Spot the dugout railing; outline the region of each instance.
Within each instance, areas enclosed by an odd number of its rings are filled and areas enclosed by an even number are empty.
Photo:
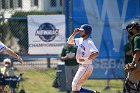
[[[58,55],[20,55],[23,59],[25,63],[24,62],[24,66],[28,66],[28,65],[33,67],[34,66],[40,69],[41,69],[41,65],[45,65],[46,69],[54,67],[55,69],[57,67],[57,63],[60,62],[60,60],[59,62],[60,56]],[[10,58],[12,61],[12,65],[16,64],[15,65],[16,68],[16,66],[20,66],[20,65],[19,61],[18,63],[16,59],[7,55],[2,55],[1,53],[0,58],[0,63],[2,67],[3,62],[2,62],[4,58]],[[44,59],[45,62],[38,62],[38,59]],[[55,61],[56,62],[51,62],[51,59],[54,59]]]

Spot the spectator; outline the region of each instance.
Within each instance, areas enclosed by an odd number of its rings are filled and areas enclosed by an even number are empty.
[[[0,41],[0,53],[5,54],[6,54],[15,58],[22,64],[23,64],[23,61],[21,57],[12,50],[5,45]],[[3,61],[5,65],[2,69],[1,67],[1,76],[10,76],[14,76],[15,74],[11,67],[11,60],[9,59],[4,59],[4,61]],[[5,82],[1,82],[2,84],[0,86],[0,91],[1,89],[0,93],[5,93],[3,91],[5,86]],[[14,84],[11,84],[12,87]],[[2,75],[2,74],[3,74],[4,75]]]
[[[7,84],[5,80],[4,79],[4,78],[11,77],[15,77],[16,75],[13,68],[11,64],[11,60],[7,58],[3,60],[4,64],[4,68],[3,66],[0,70],[1,75],[2,73],[1,77],[2,75],[1,79],[0,88],[0,92],[4,93],[3,92],[3,91],[5,87],[6,83]],[[15,82],[10,83],[12,84],[13,87],[15,83]],[[2,79],[2,77],[3,77],[3,78]]]
[[[71,85],[72,87],[72,81],[78,69],[79,65],[76,60],[76,56],[75,58],[76,54],[77,48],[71,44],[69,44],[62,49],[61,57],[61,61],[64,61],[65,63],[65,68],[66,82],[67,93],[70,93],[72,89]]]
[[[3,60],[4,64],[4,67],[1,68],[1,72],[4,76],[5,77],[11,76],[15,76],[16,74],[15,75],[14,70],[12,66],[11,65],[11,60],[7,58]]]
[[[110,79],[107,79],[106,83],[106,87],[102,90],[109,90],[110,88]],[[110,70],[106,70],[105,75],[107,75],[108,77],[109,71]]]
[[[111,62],[107,63],[111,65],[107,68],[106,69],[105,74],[107,78],[106,85],[106,87],[102,90],[108,90],[112,87],[110,87],[111,78],[116,76],[113,65],[112,66],[113,61],[109,61]]]

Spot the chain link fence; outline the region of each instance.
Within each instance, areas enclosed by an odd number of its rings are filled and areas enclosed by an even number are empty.
[[[1,67],[5,64],[2,62],[4,58],[11,58],[13,64],[15,68],[22,71],[23,70],[33,69],[34,70],[45,70],[49,68],[57,68],[56,71],[56,76],[51,77],[54,79],[57,78],[55,77],[59,78],[60,87],[60,91],[65,91],[66,88],[65,75],[63,71],[64,71],[64,65],[58,64],[59,62],[60,64],[59,56],[57,55],[29,55],[28,52],[28,29],[27,16],[30,15],[41,15],[58,14],[62,14],[66,12],[68,7],[71,7],[63,4],[70,1],[66,0],[67,1],[63,0],[0,0],[0,39],[6,46],[10,48],[22,57],[24,61],[24,65],[20,65],[20,63],[15,59],[11,57],[6,55],[0,54],[0,67]],[[67,7],[65,10],[64,7]]]
[[[18,62],[14,62],[14,63],[16,66],[17,67],[21,67],[25,69],[29,68],[38,69],[45,69],[53,67],[56,67],[57,62],[59,58],[60,57],[55,57],[50,55],[50,56],[45,55],[39,56],[35,55],[37,56],[32,56],[28,54],[28,36],[27,23],[27,19],[17,19],[19,20],[11,19],[4,19],[8,21],[7,22],[0,25],[0,31],[1,41],[7,46],[23,57],[25,64],[24,66],[26,66],[26,67],[20,66]],[[1,55],[1,59],[0,61],[1,61],[5,58],[10,57],[6,55]],[[15,61],[17,60],[12,59]],[[53,57],[53,61],[52,59]]]
[[[52,67],[56,67],[56,62],[59,61],[59,57],[50,56],[44,55],[46,56],[30,56],[28,53],[28,29],[27,16],[30,15],[41,15],[56,14],[60,14],[64,13],[63,11],[64,1],[62,0],[0,0],[0,38],[3,43],[10,48],[23,57],[23,58],[25,62],[25,66],[29,68],[38,69],[44,69]],[[0,62],[1,60],[1,65],[2,63],[3,65],[2,60],[8,56],[5,55],[1,55]],[[21,67],[20,66],[18,62],[14,62],[14,63],[17,67]],[[49,59],[52,58],[54,59]],[[23,68],[25,68],[24,66]]]

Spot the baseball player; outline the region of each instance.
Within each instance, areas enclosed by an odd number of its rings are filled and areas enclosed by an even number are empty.
[[[71,35],[68,39],[67,43],[70,44],[75,44],[78,48],[77,47],[76,58],[77,62],[80,64],[79,67],[79,68],[73,80],[72,85],[72,89],[73,93],[81,93],[79,92],[84,93],[82,92],[87,93],[98,93],[95,91],[87,90],[83,88],[81,88],[82,86],[92,73],[93,70],[92,61],[94,59],[98,56],[99,53],[98,50],[94,44],[91,38],[90,37],[91,31],[92,33],[92,27],[87,24],[82,25],[80,28],[75,28],[74,32]],[[80,33],[81,38],[75,38],[74,40],[75,35],[77,34]]]
[[[72,85],[72,81],[79,67],[79,64],[77,63],[75,55],[76,55],[77,48],[74,46],[70,44],[68,44],[65,46],[64,47],[62,50],[61,57],[61,61],[65,62],[65,70],[66,84],[67,93],[71,93]]]
[[[132,37],[131,44],[133,56],[132,55],[133,59],[132,57],[132,62],[126,65],[125,66],[125,70],[129,71],[128,72],[128,73],[125,83],[125,87],[126,93],[140,93],[140,23],[137,21],[131,21],[126,27],[126,29],[131,37]]]
[[[5,54],[6,54],[15,58],[22,64],[23,64],[23,62],[22,58],[9,48],[6,46],[0,41],[0,53]]]

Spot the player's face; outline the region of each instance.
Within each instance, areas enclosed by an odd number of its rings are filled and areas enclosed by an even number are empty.
[[[136,28],[134,28],[128,33],[132,36],[135,35],[137,32]]]
[[[11,64],[9,62],[5,62],[5,67],[10,67]]]
[[[68,44],[68,47],[71,47],[72,45],[73,44]]]
[[[80,35],[81,37],[85,37],[86,35],[84,30],[80,30]]]

